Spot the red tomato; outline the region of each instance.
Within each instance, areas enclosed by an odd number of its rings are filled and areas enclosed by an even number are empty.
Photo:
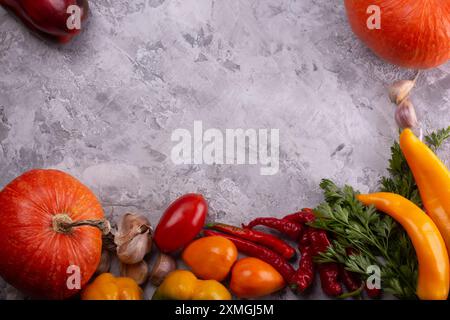
[[[71,176],[63,172],[55,170],[32,170],[15,179],[0,192],[0,213],[1,217],[0,230],[0,276],[16,288],[33,297],[49,299],[64,299],[75,294],[80,290],[68,288],[67,283],[76,285],[76,281],[71,282],[69,278],[79,267],[80,283],[81,288],[87,283],[95,271],[101,258],[102,236],[100,230],[90,226],[75,227],[70,230],[62,230],[58,228],[61,222],[84,220],[88,219],[97,220],[104,219],[103,210],[95,195],[85,186]]]
[[[0,6],[4,7],[14,14],[23,21],[24,25],[34,32],[50,40],[55,40],[61,43],[67,43],[84,28],[86,19],[88,15],[89,7],[87,0],[0,0]],[[71,5],[76,5],[80,10],[80,20],[81,24],[79,29],[75,27],[70,30],[67,22],[73,21],[71,17],[77,17],[72,13],[67,12]]]
[[[208,209],[207,204],[202,195],[198,194],[186,194],[174,201],[167,209],[161,219],[155,231],[154,238],[155,243],[161,251],[166,253],[175,251],[182,248],[191,242],[203,228],[205,222]]]

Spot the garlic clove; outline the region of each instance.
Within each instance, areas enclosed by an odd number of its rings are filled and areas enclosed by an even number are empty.
[[[420,75],[420,71],[419,70],[413,80],[400,80],[393,83],[389,88],[389,97],[391,101],[392,102],[398,105],[408,97],[415,86],[418,79]]]
[[[160,253],[151,271],[150,272],[150,281],[153,285],[158,286],[162,283],[166,276],[171,272],[177,269],[177,264],[175,260],[170,256],[166,254],[162,253]]]
[[[406,98],[397,108],[395,114],[395,119],[397,124],[401,129],[406,128],[414,128],[418,126],[418,122],[416,112],[413,104],[407,99]]]
[[[389,91],[389,97],[391,101],[392,102],[398,105],[405,99],[408,97],[411,91],[414,87],[415,85],[415,81],[407,80],[399,80],[401,81],[397,81],[390,86]]]
[[[118,246],[129,241],[134,237],[139,234],[149,231],[150,235],[152,230],[151,225],[148,219],[144,216],[132,213],[126,213],[122,218],[118,226],[118,229],[114,237],[114,241]]]
[[[151,227],[150,223],[146,217],[137,214],[127,213],[122,218],[118,226],[118,230],[114,236],[114,241],[117,246],[116,250],[119,260],[126,264],[134,264],[143,260],[144,256],[151,251],[152,243]]]
[[[145,283],[148,277],[148,266],[146,262],[145,261],[141,261],[135,264],[125,264],[121,262],[119,267],[120,269],[120,275],[123,277],[128,277],[134,279],[138,285]]]
[[[109,272],[111,265],[111,256],[109,252],[107,250],[103,249],[102,252],[100,262],[97,268],[96,273],[96,274],[100,274]]]
[[[134,264],[139,262],[143,260],[146,254],[150,252],[152,243],[148,233],[146,233],[137,235],[132,239],[130,241],[118,246],[116,251],[120,261],[127,264]]]

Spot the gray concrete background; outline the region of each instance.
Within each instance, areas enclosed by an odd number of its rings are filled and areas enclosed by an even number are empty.
[[[177,0],[91,0],[91,15],[88,29],[72,43],[63,48],[40,41],[0,8],[0,188],[28,169],[40,167],[62,169],[77,177],[94,190],[101,200],[107,213],[114,211],[112,219],[127,211],[143,212],[155,224],[169,202],[185,192],[202,192],[210,203],[209,219],[238,224],[258,215],[280,216],[305,206],[315,206],[322,198],[317,184],[324,177],[351,184],[363,191],[376,188],[379,177],[385,173],[390,146],[398,134],[393,117],[394,109],[386,95],[386,86],[396,79],[413,76],[413,72],[388,65],[377,58],[350,32],[341,1],[291,0]],[[192,130],[193,120],[202,120],[205,128],[280,128],[280,172],[273,176],[260,176],[258,166],[240,166],[174,165],[170,158],[172,131],[178,127]],[[424,127],[429,130],[449,126],[450,88],[450,64],[423,74],[412,96]],[[20,294],[0,280],[0,298],[21,299]],[[292,294],[283,292],[271,298],[296,298]],[[312,294],[302,298],[322,297],[317,285]],[[448,146],[441,154],[448,163],[450,159]]]

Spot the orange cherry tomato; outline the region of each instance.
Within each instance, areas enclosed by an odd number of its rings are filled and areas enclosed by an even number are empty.
[[[230,285],[231,290],[238,298],[255,298],[271,294],[281,289],[285,286],[285,281],[278,271],[277,271],[269,264],[259,259],[248,257],[240,260],[233,266]]]
[[[224,280],[230,271],[231,268],[237,259],[237,247],[229,240],[220,236],[212,236],[198,239],[187,246],[182,255],[183,260],[191,269],[194,274],[199,278],[207,280],[215,280],[220,281]]]

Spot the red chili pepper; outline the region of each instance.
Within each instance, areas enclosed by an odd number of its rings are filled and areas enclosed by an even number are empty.
[[[312,251],[311,247],[307,245],[307,246],[302,247],[301,252],[301,258],[299,263],[299,267],[298,269],[292,278],[290,285],[291,289],[295,290],[299,293],[303,292],[310,287],[314,279],[315,271],[313,259]]]
[[[367,282],[365,285],[365,290],[368,296],[373,299],[376,298],[380,297],[381,293],[381,289],[375,289],[377,288],[369,289],[367,286]]]
[[[311,227],[307,227],[302,234],[299,240],[299,250],[302,251],[302,247],[305,246],[311,245],[311,234],[314,230],[315,229]]]
[[[361,280],[358,275],[358,274],[351,272],[345,269],[344,265],[339,265],[339,273],[340,278],[349,292],[353,292],[361,288]]]
[[[286,235],[290,238],[295,241],[300,237],[302,230],[302,225],[298,223],[287,220],[269,217],[265,218],[257,218],[251,221],[249,224],[245,225],[243,223],[243,227],[251,229],[257,225],[261,225],[277,230],[282,233]]]
[[[258,258],[266,262],[271,265],[280,273],[287,283],[289,283],[295,272],[294,268],[281,256],[273,251],[267,248],[261,246],[254,243],[234,236],[221,233],[209,230],[204,230],[203,233],[206,236],[221,236],[226,238],[232,241],[236,246],[239,252],[249,256]]]
[[[334,263],[323,263],[318,266],[319,273],[321,281],[322,290],[327,294],[331,296],[336,296],[341,295],[343,290],[341,285],[338,280],[339,280],[339,269],[338,264]],[[313,254],[316,255],[320,253],[325,252],[331,244],[328,238],[327,234],[325,230],[317,229],[312,229],[310,235],[310,239],[312,247]]]
[[[332,296],[338,296],[342,294],[343,290],[341,285],[338,280],[339,280],[339,269],[337,263],[324,263],[318,265],[320,280],[321,278],[321,285],[322,289],[327,295]]]
[[[305,224],[314,221],[316,217],[312,209],[308,208],[305,208],[300,211],[292,214],[290,214],[284,217],[283,220],[287,220],[298,223],[303,224]]]
[[[381,294],[381,289],[375,289],[377,288],[371,289],[370,290],[367,286],[367,283],[365,282],[364,286],[367,294],[370,298],[378,298]],[[354,254],[358,254],[356,250],[350,247],[346,249],[346,251],[349,256]]]
[[[328,236],[325,230],[312,228],[311,227],[310,238],[314,254],[317,255],[320,253],[326,252],[328,248],[331,244],[328,238]]]
[[[18,17],[24,24],[28,28],[39,35],[51,40],[61,43],[69,42],[74,36],[78,34],[85,24],[85,21],[88,15],[88,4],[87,0],[34,0],[30,1],[16,0],[1,0],[0,5]],[[70,22],[77,22],[77,16],[78,12],[80,16],[79,19],[82,25],[78,25]],[[72,8],[78,8],[79,12],[73,11],[70,14]]]
[[[214,223],[206,225],[208,228],[236,236],[243,239],[251,241],[255,243],[263,245],[269,248],[278,253],[286,259],[292,259],[296,254],[296,250],[284,241],[270,234],[250,229],[245,229],[234,226],[229,225],[220,223]]]

